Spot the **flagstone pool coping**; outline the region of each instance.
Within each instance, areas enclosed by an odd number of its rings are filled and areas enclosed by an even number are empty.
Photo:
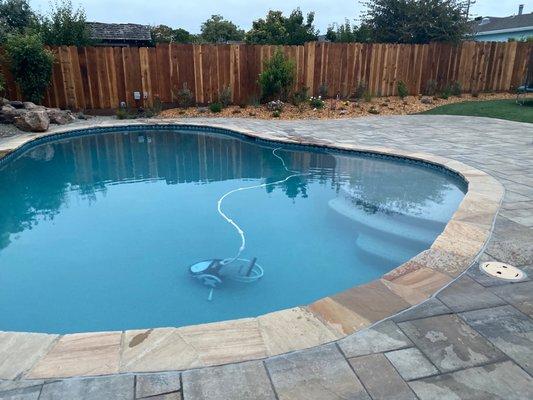
[[[497,180],[488,174],[461,162],[435,155],[376,146],[362,146],[303,137],[295,137],[282,130],[265,132],[248,129],[225,122],[198,123],[159,119],[126,121],[108,120],[58,127],[48,132],[23,134],[0,140],[0,158],[42,138],[96,128],[124,128],[135,126],[153,127],[157,126],[217,128],[224,131],[275,142],[317,146],[357,152],[373,153],[420,161],[445,168],[461,176],[468,185],[467,193],[451,219],[430,248],[376,280],[321,299],[313,303],[250,318],[175,328],[169,327],[111,332],[93,332],[61,335],[19,332],[0,332],[0,379],[43,379],[103,375],[131,372],[152,372],[212,366],[259,359],[313,347],[335,341],[410,308],[435,295],[463,273],[481,254],[491,234],[494,221],[504,196],[504,188]]]

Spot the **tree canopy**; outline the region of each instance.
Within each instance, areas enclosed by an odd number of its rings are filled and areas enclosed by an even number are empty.
[[[354,42],[358,42],[362,43],[371,41],[372,33],[370,29],[366,24],[362,24],[358,26],[354,23],[353,25],[347,18],[343,24],[337,24],[335,23],[329,26],[326,35],[326,39],[332,42],[345,43]]]
[[[0,0],[0,43],[4,42],[9,34],[20,34],[25,32],[28,28],[35,27],[38,21],[37,15],[32,10],[27,0]]]
[[[286,18],[281,11],[270,10],[265,19],[259,19],[253,22],[252,28],[246,35],[246,42],[253,44],[297,45],[301,45],[309,41],[314,41],[318,39],[318,32],[313,25],[314,21],[314,12],[309,12],[305,19],[302,12],[298,7]]]
[[[367,10],[363,17],[363,22],[371,29],[371,39],[376,42],[403,43],[428,43],[432,41],[457,42],[464,38],[470,31],[470,25],[465,14],[464,2],[456,0],[373,0],[365,3]]]
[[[166,25],[159,25],[151,27],[152,40],[156,43],[189,43],[193,42],[194,36],[190,34],[187,30],[180,28],[174,29]]]
[[[200,39],[209,43],[224,43],[230,41],[241,41],[244,37],[244,31],[240,29],[232,22],[223,18],[221,15],[213,15],[201,25],[201,32]]]
[[[81,8],[74,9],[71,0],[63,0],[65,1],[52,3],[49,14],[41,18],[40,30],[44,43],[50,45],[66,45],[85,46],[90,43],[89,33],[86,23],[85,11]]]

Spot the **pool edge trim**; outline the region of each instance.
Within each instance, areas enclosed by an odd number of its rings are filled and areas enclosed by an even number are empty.
[[[134,126],[155,126],[212,128],[249,137],[273,142],[315,146],[347,151],[372,153],[419,161],[442,167],[459,175],[468,183],[468,189],[462,201],[443,231],[428,249],[376,280],[321,299],[311,304],[273,312],[258,317],[173,328],[162,328],[109,332],[96,332],[60,335],[19,332],[0,332],[0,347],[5,340],[20,344],[11,347],[13,354],[7,354],[7,359],[24,359],[16,372],[3,373],[0,363],[0,379],[40,379],[103,375],[118,373],[182,370],[259,359],[305,349],[343,339],[349,335],[389,318],[429,299],[464,273],[478,258],[489,239],[504,193],[503,186],[489,174],[461,162],[435,155],[376,146],[366,146],[339,144],[332,141],[293,136],[278,130],[264,133],[242,128],[229,123],[198,123],[159,119],[126,121],[111,120],[81,128],[77,126],[62,126],[51,131],[37,134],[26,134],[6,139],[0,142],[0,159],[30,143],[46,137],[99,128],[126,128]],[[26,354],[18,349],[21,345],[28,347]]]

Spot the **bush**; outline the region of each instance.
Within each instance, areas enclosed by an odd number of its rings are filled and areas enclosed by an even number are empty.
[[[178,106],[182,108],[185,108],[193,106],[195,102],[194,94],[192,92],[188,87],[186,81],[183,85],[182,89],[178,90],[174,95],[176,99]]]
[[[451,94],[454,96],[458,96],[459,98],[462,94],[462,87],[460,83],[461,82],[456,81],[454,82],[453,82],[450,89],[451,89]]]
[[[26,100],[36,103],[40,103],[44,96],[45,91],[49,85],[51,79],[54,60],[54,54],[50,51],[45,49],[40,36],[35,34],[28,34],[26,35],[13,35],[8,38],[5,47],[7,57],[15,80],[21,88],[23,96]]]
[[[294,82],[295,76],[295,66],[294,62],[287,58],[279,48],[270,59],[265,62],[264,68],[263,72],[259,75],[259,83],[261,88],[261,92],[263,100],[270,100],[279,98],[285,101],[286,100]]]
[[[363,95],[364,101],[369,102],[373,101],[372,100],[372,95],[370,91],[368,90],[366,90]]]
[[[439,96],[442,99],[447,99],[450,97],[451,93],[451,89],[450,85],[448,85],[444,87]]]
[[[128,109],[124,108],[121,107],[116,110],[115,114],[117,118],[117,119],[122,120],[127,119],[131,119],[135,118],[134,116]]]
[[[423,94],[427,96],[434,96],[437,92],[438,85],[436,80],[431,79],[429,80],[428,80],[424,89]]]
[[[356,86],[353,96],[356,100],[361,100],[364,96],[367,91],[368,86],[367,86],[366,82],[360,81],[359,81]]]
[[[291,97],[291,102],[294,106],[298,106],[303,103],[307,101],[309,88],[305,87],[301,87],[298,91],[294,92]]]
[[[209,108],[212,113],[219,113],[221,112],[223,108],[222,104],[218,102],[214,102],[209,105]]]
[[[320,98],[322,97],[312,97],[309,99],[309,103],[312,108],[320,109],[324,108],[324,101]]]
[[[329,89],[327,84],[326,83],[322,83],[319,88],[318,90],[319,96],[323,98],[327,98],[328,96],[328,89]]]
[[[232,93],[231,88],[228,86],[223,88],[218,97],[221,104],[224,108],[228,107],[232,102]]]
[[[397,88],[398,96],[402,99],[403,99],[408,96],[409,92],[408,88],[406,84],[403,80],[401,80],[397,82]]]
[[[277,110],[272,112],[272,117],[277,118],[279,118],[281,114],[281,112]]]

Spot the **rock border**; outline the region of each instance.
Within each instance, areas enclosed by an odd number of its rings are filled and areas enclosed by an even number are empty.
[[[274,134],[262,133],[225,123],[188,123],[162,119],[156,120],[108,121],[88,127],[62,127],[54,131],[16,136],[0,142],[0,165],[10,158],[5,156],[40,138],[78,132],[100,128],[120,129],[135,126],[167,126],[171,128],[187,127],[205,129],[212,128],[257,139],[284,143],[317,146],[356,152],[372,153],[428,163],[456,173],[468,183],[468,190],[463,200],[443,231],[428,249],[376,280],[321,299],[309,305],[269,313],[258,317],[181,327],[58,335],[20,332],[0,332],[0,379],[42,379],[102,375],[131,372],[150,372],[187,369],[260,359],[333,342],[406,310],[432,297],[464,272],[477,258],[487,243],[504,194],[503,186],[494,178],[484,172],[457,161],[429,154],[405,151],[383,147],[336,144],[330,141],[291,136],[279,130]]]

